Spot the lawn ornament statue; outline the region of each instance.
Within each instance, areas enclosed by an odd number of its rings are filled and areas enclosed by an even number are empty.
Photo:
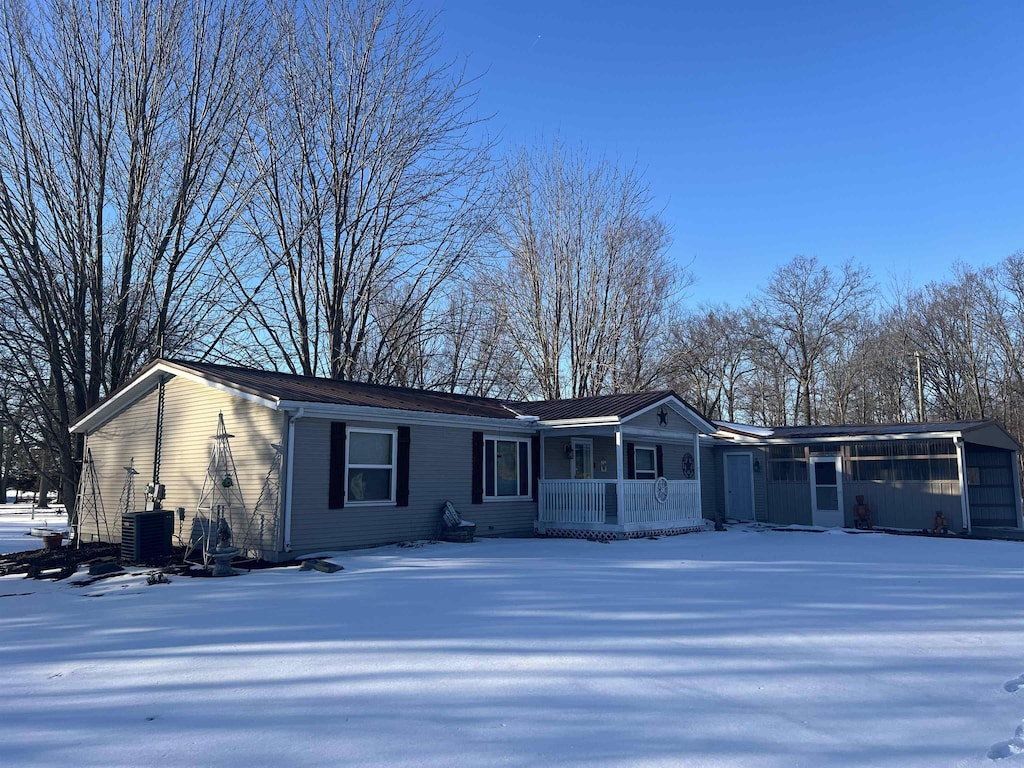
[[[872,530],[871,514],[870,507],[865,503],[863,495],[856,495],[856,504],[853,509],[855,518],[854,522],[857,529]]]

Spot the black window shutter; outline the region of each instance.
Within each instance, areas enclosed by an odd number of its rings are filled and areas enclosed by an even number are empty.
[[[661,445],[656,445],[656,477],[664,477],[664,471],[663,450]]]
[[[532,497],[535,502],[539,499],[540,462],[540,435],[534,435],[531,439],[532,487]]]
[[[519,496],[526,496],[530,494],[529,490],[531,479],[529,468],[531,464],[529,460],[530,446],[524,442],[517,442],[518,450],[519,478]]]
[[[396,505],[402,507],[409,506],[410,447],[411,439],[409,426],[399,426],[397,430],[398,443],[397,450]]]
[[[484,436],[482,432],[472,432],[472,504],[481,504],[483,501],[483,472]]]
[[[343,508],[345,499],[345,458],[346,422],[331,422],[330,429],[329,460],[329,492],[328,509],[334,509]]]
[[[635,466],[634,443],[630,442],[626,442],[626,479],[635,479]]]

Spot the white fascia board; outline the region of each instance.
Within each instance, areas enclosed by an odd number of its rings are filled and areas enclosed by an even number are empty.
[[[542,429],[568,429],[591,426],[616,426],[620,424],[620,419],[616,416],[604,416],[602,417],[582,418],[547,420],[542,420],[537,422],[538,427]]]
[[[280,401],[277,406],[281,410],[292,412],[302,409],[306,418],[360,420],[418,425],[478,427],[508,433],[531,435],[537,431],[533,422],[526,422],[513,418],[508,419],[450,414],[356,405],[331,404],[315,402],[291,401]]]
[[[156,367],[165,368],[175,376],[201,384],[211,388],[275,410],[279,409],[279,401],[275,398],[270,398],[257,395],[211,380],[186,368],[171,364],[161,363]]]
[[[145,374],[108,397],[85,418],[78,421],[69,427],[69,431],[73,433],[86,432],[104,422],[131,405],[154,388],[163,376],[179,377],[275,410],[278,406],[276,400],[255,395],[208,379],[184,367],[161,361],[155,365]]]
[[[914,433],[903,433],[884,435],[854,435],[796,438],[757,438],[742,436],[735,436],[733,445],[766,445],[803,444],[847,442],[871,442],[914,439],[955,439],[962,434],[958,431],[935,431],[937,432]]]
[[[623,424],[662,405],[673,403],[677,406],[684,418],[696,427],[698,431],[713,433],[717,431],[717,427],[703,418],[698,413],[677,397],[671,394],[630,415],[620,420]]]
[[[663,429],[659,430],[651,429],[637,429],[623,428],[623,435],[626,439],[636,436],[670,442],[692,442],[694,437],[695,432],[683,432],[667,430]]]

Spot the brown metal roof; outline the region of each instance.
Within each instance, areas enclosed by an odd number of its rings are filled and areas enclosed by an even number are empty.
[[[670,390],[543,401],[520,402],[418,389],[330,379],[203,362],[170,359],[153,361],[110,397],[79,417],[76,429],[105,407],[107,402],[149,375],[160,364],[184,369],[213,383],[250,395],[278,402],[358,406],[511,420],[520,415],[536,417],[543,420],[578,419],[609,417],[626,418],[672,395],[694,410]]]
[[[375,407],[412,411],[507,419],[514,419],[517,413],[498,400],[488,398],[399,387],[329,379],[208,363],[168,360],[169,363],[187,368],[208,379],[244,392],[273,400]]]
[[[510,404],[513,408],[522,413],[538,417],[543,420],[579,419],[609,417],[626,417],[674,394],[671,390],[658,390],[649,392],[616,394],[581,398],[523,402]]]

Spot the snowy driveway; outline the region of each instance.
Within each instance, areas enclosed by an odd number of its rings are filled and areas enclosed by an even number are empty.
[[[0,765],[9,766],[625,766],[995,766],[1017,764],[1014,732],[1024,712],[1024,641],[1024,544],[866,535],[734,531],[608,544],[564,540],[502,540],[370,550],[338,556],[346,570],[335,575],[281,568],[229,579],[174,579],[171,585],[146,586],[142,577],[112,579],[87,587],[0,578]]]

